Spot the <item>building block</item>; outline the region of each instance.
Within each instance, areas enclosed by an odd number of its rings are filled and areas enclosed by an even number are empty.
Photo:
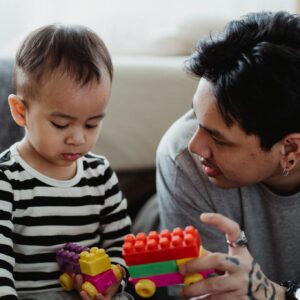
[[[155,275],[163,274],[174,273],[178,271],[178,267],[176,262],[175,260],[171,260],[169,261],[161,262],[146,264],[131,266],[128,267],[128,270],[132,278],[136,278],[141,277]]]
[[[136,235],[127,235],[124,240],[123,249],[123,257],[127,264],[130,275],[129,281],[134,284],[136,293],[143,298],[148,298],[154,295],[156,288],[172,285],[179,284],[189,285],[216,274],[214,270],[207,270],[191,274],[184,276],[179,273],[179,266],[184,263],[195,258],[205,256],[205,251],[201,244],[200,236],[197,230],[192,226],[188,226],[184,229],[176,228],[172,231],[164,230],[159,233],[155,231],[150,232],[147,236],[144,232]]]
[[[176,228],[172,231],[164,230],[159,233],[155,231],[150,232],[147,236],[145,233],[140,233],[135,236],[131,234],[125,237],[122,251],[124,260],[128,266],[173,260],[189,257],[197,257],[199,253],[199,249],[201,242],[199,232],[192,226],[188,226],[184,229]]]
[[[155,283],[156,287],[160,287],[178,284],[183,283],[185,277],[178,272],[175,273],[165,274],[150,276],[143,277],[143,279],[147,279],[150,280]],[[131,281],[135,284],[141,280],[141,278],[131,278],[130,281]]]
[[[106,271],[110,269],[111,265],[109,257],[106,253],[104,249],[100,249],[97,247],[93,247],[88,251],[84,251],[80,253],[80,258],[79,260],[81,272],[84,274],[92,276]]]
[[[61,271],[69,273],[73,273],[77,274],[81,273],[80,269],[79,260],[79,255],[82,251],[86,251],[90,249],[73,243],[66,243],[65,245],[56,251],[56,259],[59,265]]]
[[[98,291],[98,292],[103,293],[104,293],[107,288],[113,284],[117,282],[117,280],[114,273],[112,269],[110,269],[96,276],[92,276],[84,275],[83,277],[84,281],[86,281],[92,283]]]
[[[109,256],[106,254],[105,250],[94,247],[90,249],[87,247],[83,247],[77,244],[72,243],[68,243],[56,251],[56,259],[60,268],[63,273],[60,277],[59,280],[64,290],[70,291],[74,288],[73,283],[72,274],[82,274],[83,278],[83,283],[80,289],[88,293],[90,298],[94,299],[99,292],[103,294],[108,287],[122,279],[123,275],[118,266],[111,264]]]

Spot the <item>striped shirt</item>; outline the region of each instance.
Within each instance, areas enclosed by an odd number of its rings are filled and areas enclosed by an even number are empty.
[[[117,178],[105,157],[89,153],[77,161],[77,173],[71,180],[59,180],[48,177],[38,172],[26,163],[19,155],[16,143],[0,155],[0,298],[17,299],[17,295],[35,292],[57,291],[61,289],[58,279],[61,274],[55,259],[55,251],[67,242],[74,242],[84,246],[96,246],[105,248],[113,263],[124,264],[121,254],[121,249],[124,235],[130,232],[130,219],[127,214],[127,202],[119,188]]]

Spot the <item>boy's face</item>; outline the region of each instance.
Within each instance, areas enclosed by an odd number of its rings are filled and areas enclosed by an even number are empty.
[[[66,75],[56,71],[38,90],[34,99],[25,99],[27,107],[25,116],[26,120],[26,135],[20,146],[20,152],[24,159],[36,169],[47,175],[51,175],[51,169],[57,168],[61,171],[65,168],[76,168],[76,160],[87,153],[96,143],[100,130],[108,101],[110,97],[111,83],[108,75],[104,70],[100,84],[95,81],[82,86],[77,82]]]
[[[281,147],[280,143],[275,144],[268,152],[263,150],[260,146],[260,142],[258,137],[254,135],[247,135],[237,124],[233,124],[230,128],[227,127],[218,109],[216,99],[213,93],[213,85],[203,77],[200,81],[197,91],[194,97],[193,105],[199,126],[189,144],[190,151],[198,155],[204,172],[211,182],[219,187],[226,188],[238,187],[259,182],[264,182],[270,186],[274,185],[281,180],[282,176],[280,167]]]

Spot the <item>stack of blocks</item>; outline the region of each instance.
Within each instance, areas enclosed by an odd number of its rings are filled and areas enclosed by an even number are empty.
[[[142,297],[150,297],[155,293],[156,287],[168,286],[183,283],[187,285],[207,277],[214,271],[211,270],[183,277],[179,272],[178,266],[183,263],[194,258],[199,257],[200,250],[200,256],[204,254],[201,251],[201,242],[199,232],[192,226],[188,226],[184,229],[176,228],[172,231],[164,230],[159,233],[155,231],[150,232],[147,236],[144,232],[136,235],[127,235],[124,240],[123,249],[123,257],[128,267],[130,275],[130,281],[135,285],[135,289],[138,295]]]
[[[65,290],[69,290],[73,289],[72,274],[82,274],[84,282],[82,286],[82,290],[86,291],[90,297],[94,298],[98,292],[104,293],[107,288],[118,281],[122,278],[122,274],[118,267],[111,264],[109,256],[106,253],[104,249],[100,249],[96,247],[90,248],[84,248],[79,245],[71,243],[67,243],[56,252],[56,258],[61,270],[66,273],[60,276],[60,280],[61,284]]]

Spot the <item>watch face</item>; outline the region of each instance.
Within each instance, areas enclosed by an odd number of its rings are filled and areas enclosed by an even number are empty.
[[[295,298],[300,300],[300,288],[298,288],[295,293]]]

